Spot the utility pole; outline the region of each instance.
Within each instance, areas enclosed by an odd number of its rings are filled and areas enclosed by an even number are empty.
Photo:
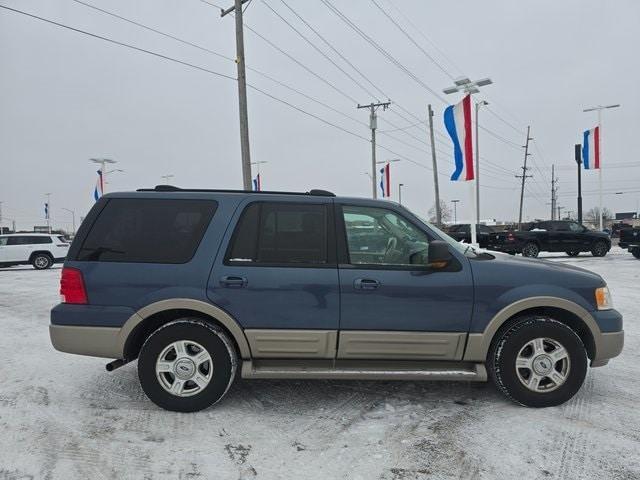
[[[242,166],[243,188],[249,192],[251,189],[251,166],[249,141],[248,120],[247,97],[245,62],[243,31],[243,14],[242,5],[251,0],[234,0],[234,6],[225,10],[221,10],[221,18],[230,13],[235,11],[236,47],[236,58],[238,78],[239,113]]]
[[[522,168],[523,172],[521,176],[517,175],[516,174],[516,178],[522,178],[519,212],[519,216],[518,227],[520,230],[522,223],[523,204],[524,198],[524,194],[525,184],[526,178],[531,178],[532,176],[526,173],[528,169],[527,164],[527,159],[529,155],[528,150],[529,141],[533,139],[530,136],[530,125],[527,128],[527,136],[526,140],[524,158],[524,163]]]
[[[441,211],[439,190],[438,175],[434,134],[433,119],[434,113],[431,104],[428,104],[428,113],[430,136],[432,156],[432,164],[434,183],[436,218],[436,225],[440,228],[442,225],[442,215]]]
[[[457,224],[457,203],[461,200],[455,199],[450,201],[454,204],[454,224]]]
[[[560,179],[555,176],[555,166],[556,165],[552,164],[552,168],[551,191],[551,220],[556,220],[555,216],[557,201],[557,187],[556,185]]]
[[[388,101],[388,102],[371,103],[368,105],[357,105],[357,109],[366,108],[370,109],[370,123],[371,135],[372,157],[372,198],[377,199],[377,190],[376,181],[377,177],[376,166],[376,137],[375,133],[377,126],[377,117],[376,112],[377,108],[382,107],[384,112],[392,102]]]

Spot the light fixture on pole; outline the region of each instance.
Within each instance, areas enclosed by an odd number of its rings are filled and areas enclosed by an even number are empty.
[[[478,130],[478,110],[481,105],[488,105],[488,102],[482,101],[475,103],[475,124],[476,122],[475,133],[476,138],[475,145],[475,180],[472,185],[472,191],[475,187],[475,192],[472,192],[473,202],[475,204],[475,222],[471,220],[471,243],[477,246],[476,224],[480,223],[479,179],[479,153]],[[454,81],[454,85],[443,90],[444,94],[451,94],[459,92],[466,94],[475,94],[480,92],[479,87],[487,86],[493,83],[490,78],[485,78],[473,81],[466,77],[460,77]]]
[[[169,185],[169,179],[174,177],[174,175],[172,174],[166,174],[161,176],[165,181],[165,184],[168,185]]]
[[[461,201],[459,199],[450,200],[452,201],[450,202],[453,203],[454,209],[454,224],[457,224],[457,203]]]
[[[583,109],[583,112],[598,111],[598,125],[599,135],[598,150],[597,154],[600,160],[600,164],[598,170],[599,192],[599,230],[603,231],[603,205],[602,182],[602,149],[603,138],[602,119],[602,110],[616,108],[620,107],[620,104],[613,104],[609,105],[600,105]]]
[[[121,169],[117,169],[107,170],[105,165],[112,165],[118,162],[112,159],[104,158],[90,158],[89,160],[94,163],[100,164],[100,169],[102,176],[103,184],[102,188],[103,190],[102,194],[104,194],[105,190],[104,186],[107,182],[106,178],[108,174],[116,172],[125,172]]]

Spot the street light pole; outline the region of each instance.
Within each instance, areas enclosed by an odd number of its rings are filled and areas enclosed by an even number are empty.
[[[65,208],[61,208],[61,209],[71,213],[72,215],[72,226],[73,236],[75,237],[76,228],[75,221],[75,213],[73,210]]]
[[[602,119],[602,110],[620,107],[620,104],[613,104],[604,106],[600,105],[584,109],[583,112],[598,111],[598,126],[599,134],[598,151],[597,153],[600,160],[600,164],[598,169],[599,193],[599,230],[603,231],[603,204],[602,181],[602,168],[603,164],[602,149],[603,138]]]
[[[114,169],[107,171],[105,166],[108,164],[112,165],[118,162],[112,159],[104,158],[91,158],[90,160],[91,162],[99,164],[102,177],[102,194],[106,193],[105,186],[107,182],[106,178],[108,174],[115,172],[122,172],[125,170],[119,169]]]
[[[51,226],[50,215],[51,217],[51,205],[50,201],[51,193],[46,193],[45,196],[47,197],[46,210],[47,230],[50,235],[52,231]]]
[[[578,182],[577,212],[578,219],[578,223],[582,224],[582,213],[583,215],[582,206],[582,202],[581,179],[582,163],[581,158],[581,144],[575,144],[574,148],[574,152],[575,160],[577,164]]]
[[[478,117],[478,113],[481,106],[490,104],[483,100],[475,103],[475,166],[476,188],[476,218],[478,225],[480,222],[480,186],[479,181],[480,171],[479,166],[480,162],[479,149],[479,136]]]

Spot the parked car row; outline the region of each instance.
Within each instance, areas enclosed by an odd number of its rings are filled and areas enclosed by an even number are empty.
[[[35,269],[42,270],[50,268],[53,264],[63,262],[68,252],[70,245],[63,235],[49,234],[27,233],[29,234],[14,234],[0,235],[0,267],[7,267],[16,265],[31,264]]]
[[[600,257],[605,256],[611,247],[611,241],[608,235],[604,232],[593,231],[574,221],[542,221],[527,224],[523,230],[494,231],[490,226],[478,225],[476,229],[478,242],[481,248],[513,254],[521,254],[526,257],[537,257],[540,252],[564,252],[570,256],[576,256],[583,252],[589,252],[594,256]],[[456,240],[470,243],[470,229],[468,223],[449,227],[449,234]]]

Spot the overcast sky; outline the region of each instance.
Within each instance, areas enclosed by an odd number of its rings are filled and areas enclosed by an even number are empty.
[[[517,219],[519,192],[517,175],[522,164],[526,125],[531,125],[532,144],[525,206],[526,218],[549,218],[551,164],[556,163],[559,175],[559,204],[575,212],[576,173],[572,146],[581,141],[581,131],[596,125],[597,114],[581,112],[590,105],[620,103],[623,107],[603,112],[603,152],[605,205],[615,211],[635,210],[640,193],[640,160],[637,154],[639,95],[640,2],[635,0],[599,1],[445,1],[375,0],[422,49],[413,44],[370,0],[330,1],[348,18],[410,72],[399,69],[318,0],[285,0],[287,4],[333,45],[365,78],[325,45],[279,0],[253,0],[245,12],[246,24],[319,76],[315,76],[249,30],[245,34],[248,81],[269,94],[364,138],[339,130],[254,90],[249,90],[249,122],[252,161],[261,161],[263,189],[276,190],[329,189],[341,195],[370,196],[370,150],[367,112],[355,104],[390,99],[392,108],[379,114],[379,142],[378,159],[405,158],[392,165],[392,195],[397,200],[397,183],[404,183],[402,202],[422,216],[434,203],[429,141],[424,123],[428,102],[434,106],[442,199],[459,199],[458,220],[469,218],[469,185],[447,180],[452,171],[451,149],[442,124],[443,103],[428,88],[440,94],[458,75],[494,80],[477,97],[491,104],[480,112],[480,129],[482,218]],[[162,174],[175,174],[172,183],[184,187],[241,188],[241,175],[236,82],[8,11],[0,8],[0,199],[3,203],[4,223],[13,218],[24,229],[43,222],[44,193],[51,192],[53,224],[70,229],[70,216],[62,207],[83,216],[93,203],[96,167],[87,160],[92,157],[112,157],[125,172],[110,174],[107,191],[128,190],[163,183]],[[1,4],[235,77],[235,63],[143,29],[70,0],[1,0]],[[85,0],[91,4],[232,58],[236,54],[233,17],[220,18],[219,10],[198,0]],[[597,173],[584,172],[585,211],[597,204]],[[273,8],[351,76],[351,80],[300,37],[267,7]],[[255,69],[330,106],[334,111],[256,73]],[[455,104],[461,95],[450,95],[445,100]]]

